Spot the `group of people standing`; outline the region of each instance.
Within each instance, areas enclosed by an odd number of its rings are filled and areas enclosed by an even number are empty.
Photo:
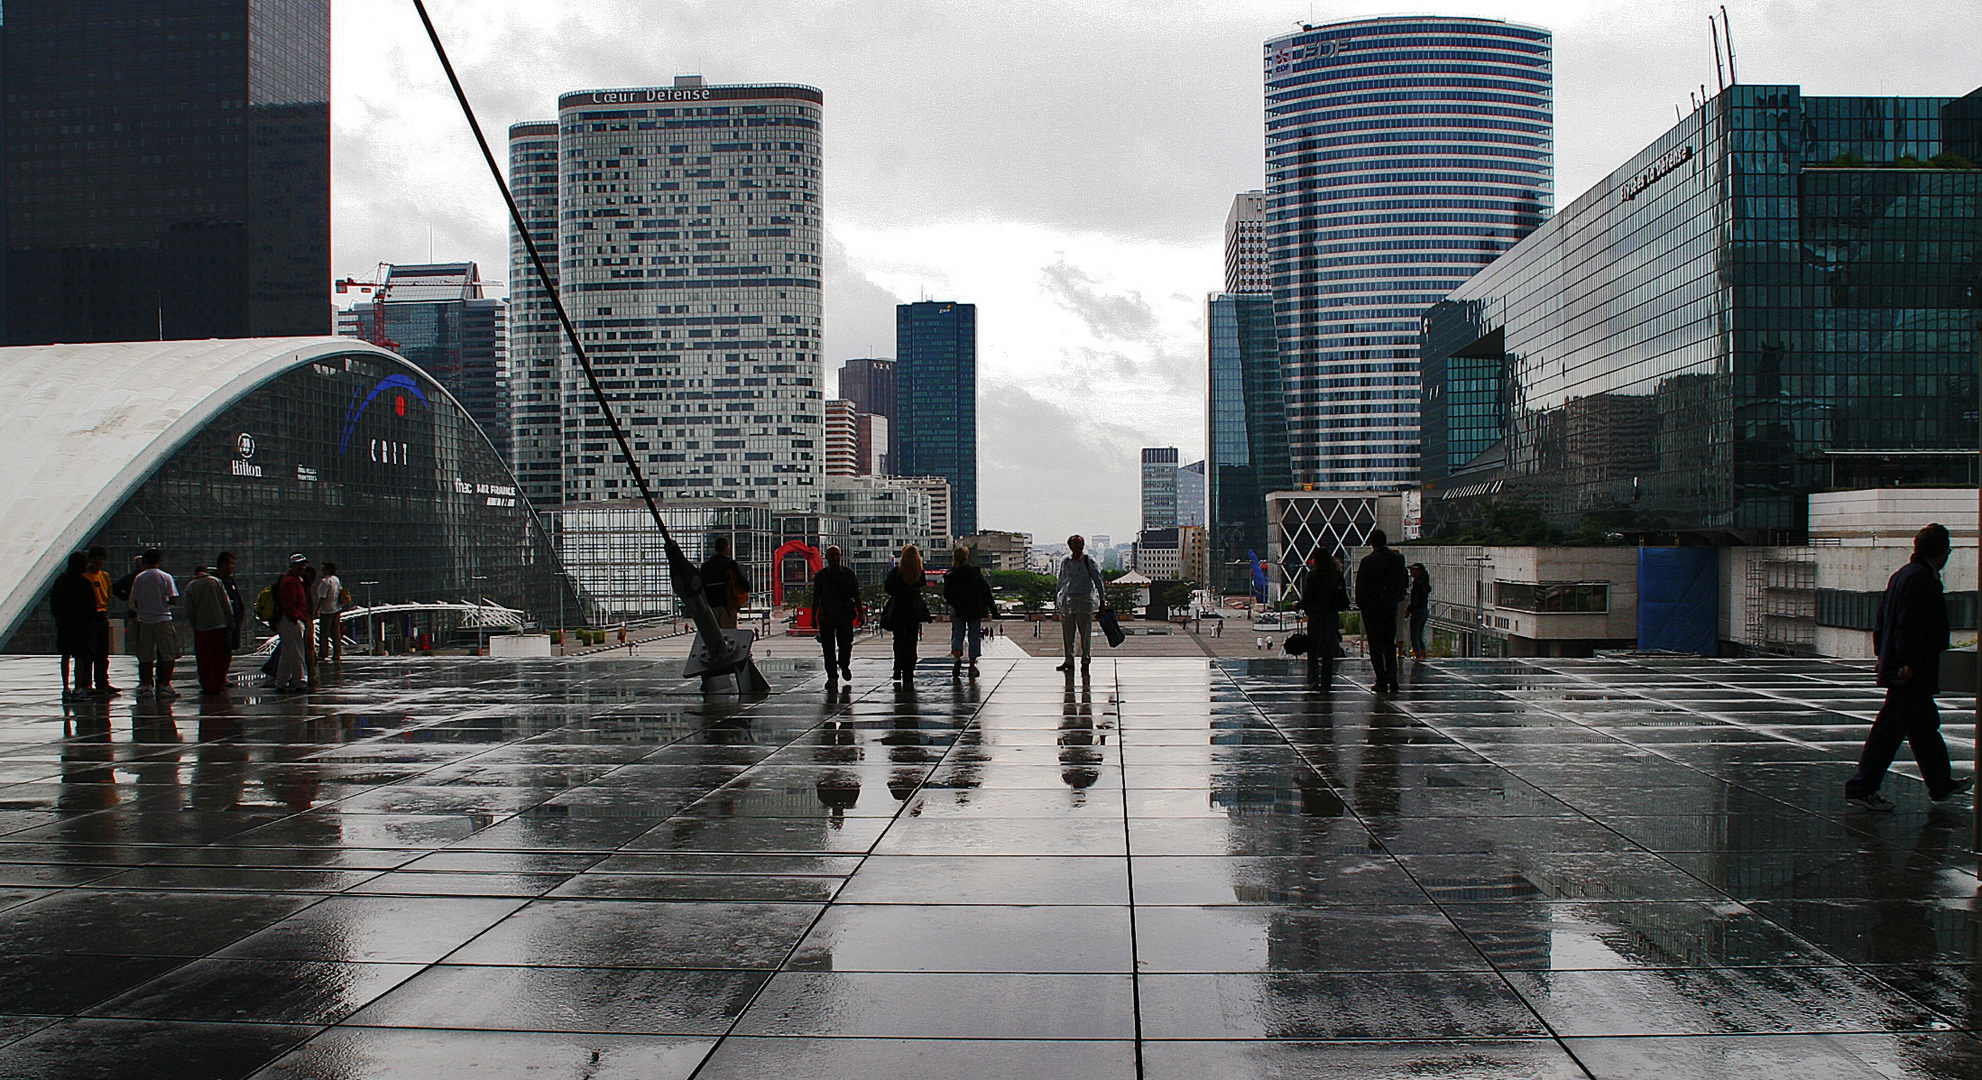
[[[55,624],[65,701],[108,699],[124,692],[109,683],[110,615],[113,600],[125,601],[127,638],[138,663],[138,694],[166,698],[181,696],[172,681],[183,650],[180,626],[190,629],[198,684],[203,695],[225,694],[232,657],[241,648],[248,615],[264,616],[281,641],[268,669],[281,689],[313,688],[318,655],[310,630],[320,630],[330,656],[341,662],[341,611],[350,601],[331,562],[319,577],[303,555],[292,556],[289,570],[250,608],[235,577],[236,559],[231,551],[220,552],[211,564],[197,565],[183,586],[166,568],[161,550],[141,552],[132,571],[113,581],[107,571],[108,549],[95,545],[85,552],[72,553],[50,590],[49,601]]]
[[[824,549],[826,564],[815,575],[812,583],[814,616],[830,686],[851,678],[850,661],[854,628],[865,612],[861,585],[855,572],[844,564],[843,550],[835,544]],[[917,545],[905,545],[881,582],[888,599],[878,619],[880,628],[892,634],[894,660],[892,678],[898,682],[911,681],[918,661],[917,647],[922,625],[933,620],[925,595],[929,576]],[[942,595],[950,609],[952,677],[961,677],[967,658],[969,678],[978,678],[985,620],[995,616],[996,606],[989,582],[965,546],[952,548],[952,564],[943,576]]]
[[[1389,546],[1386,531],[1377,528],[1370,534],[1371,551],[1358,564],[1354,587],[1354,606],[1360,610],[1377,694],[1400,690],[1398,673],[1403,644],[1399,639],[1400,624],[1408,628],[1409,652],[1420,663],[1429,655],[1425,637],[1432,583],[1424,563],[1408,564],[1402,553]],[[1341,561],[1331,554],[1317,553],[1309,565],[1302,587],[1299,606],[1308,619],[1306,662],[1308,682],[1323,687],[1331,684],[1339,647],[1341,613],[1350,607],[1350,598]]]

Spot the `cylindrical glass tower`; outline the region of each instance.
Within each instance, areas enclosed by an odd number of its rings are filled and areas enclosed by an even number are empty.
[[[1552,198],[1552,89],[1550,32],[1486,18],[1397,17],[1338,21],[1268,40],[1264,47],[1268,247],[1277,334],[1286,385],[1293,480],[1326,489],[1394,489],[1418,482],[1418,337],[1423,311],[1542,223]]]

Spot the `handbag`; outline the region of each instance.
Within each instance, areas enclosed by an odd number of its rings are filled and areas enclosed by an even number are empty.
[[[1108,644],[1111,648],[1118,647],[1122,644],[1126,636],[1120,626],[1116,613],[1111,609],[1102,609],[1096,613],[1096,619]]]

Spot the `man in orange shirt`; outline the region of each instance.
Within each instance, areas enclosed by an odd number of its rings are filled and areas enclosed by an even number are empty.
[[[121,694],[121,690],[110,685],[108,677],[108,660],[110,649],[110,628],[108,615],[112,593],[112,580],[105,569],[109,555],[105,547],[98,545],[87,550],[88,564],[84,577],[91,584],[95,605],[95,620],[91,628],[91,652],[87,663],[94,696],[107,698]]]

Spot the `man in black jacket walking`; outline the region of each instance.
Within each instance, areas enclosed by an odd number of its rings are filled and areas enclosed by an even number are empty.
[[[837,545],[829,545],[824,552],[827,565],[816,573],[812,583],[814,620],[824,656],[829,685],[843,677],[850,682],[850,660],[855,621],[861,604],[861,587],[855,572],[842,564],[843,552]]]
[[[1951,537],[1944,525],[1930,524],[1915,535],[1912,559],[1890,578],[1875,620],[1876,681],[1888,694],[1864,746],[1856,771],[1845,785],[1846,801],[1869,810],[1891,812],[1895,804],[1880,794],[1881,783],[1902,741],[1909,743],[1933,801],[1942,801],[1973,786],[1973,776],[1954,779],[1935,701],[1941,654],[1950,646],[1950,629],[1940,573],[1951,554]]]
[[[1361,609],[1365,638],[1373,668],[1376,693],[1398,691],[1398,652],[1396,640],[1398,608],[1407,596],[1408,574],[1404,556],[1388,546],[1385,530],[1375,529],[1370,535],[1372,550],[1359,564],[1354,586],[1357,606]]]

